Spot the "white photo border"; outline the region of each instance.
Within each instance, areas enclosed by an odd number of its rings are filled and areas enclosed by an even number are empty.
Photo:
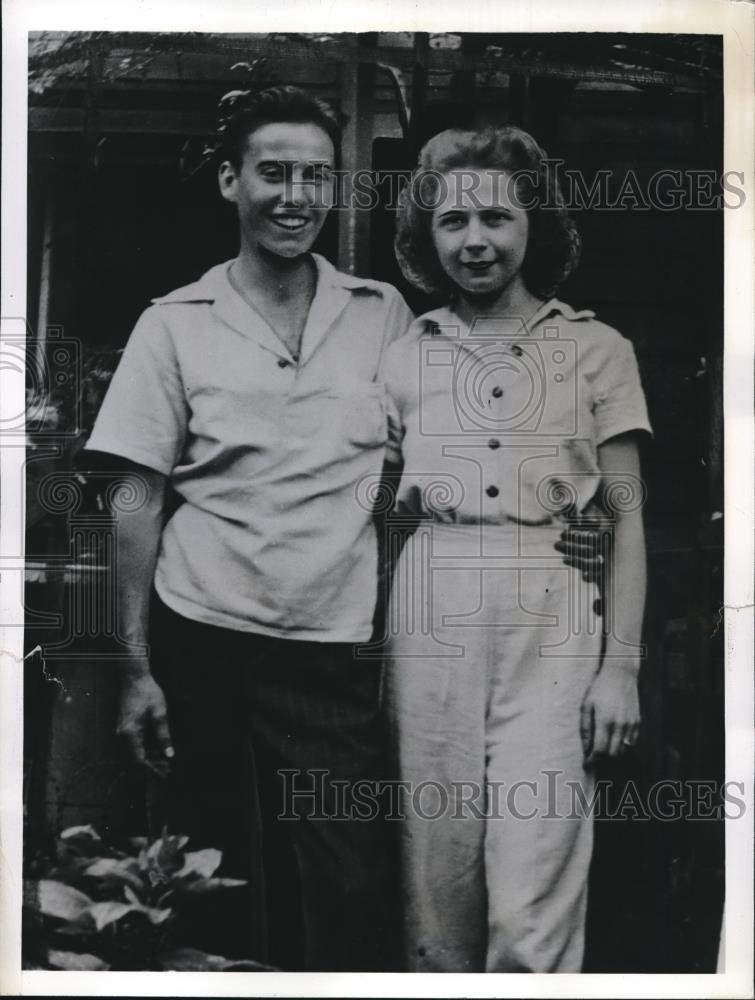
[[[479,0],[474,6],[451,0],[331,2],[281,0],[272,8],[236,0],[162,0],[158,3],[112,1],[107,3],[43,0],[5,0],[3,15],[2,272],[2,335],[14,335],[14,319],[26,313],[27,34],[34,30],[101,30],[250,32],[289,31],[449,30],[518,32],[621,31],[722,34],[724,41],[725,131],[724,169],[741,172],[746,198],[740,209],[725,212],[725,511],[726,779],[744,785],[745,817],[726,821],[726,906],[721,971],[714,975],[576,975],[352,974],[232,973],[94,973],[21,971],[22,813],[22,614],[17,575],[10,571],[0,576],[0,645],[0,994],[104,996],[399,996],[638,997],[752,997],[753,865],[753,411],[754,219],[754,4],[729,0],[633,0],[632,4],[589,0],[533,0],[504,5],[498,0]],[[0,553],[24,553],[24,529],[20,490],[6,488],[23,475],[24,449],[0,440],[3,509],[0,521]],[[1,371],[0,417],[24,411],[24,375]]]

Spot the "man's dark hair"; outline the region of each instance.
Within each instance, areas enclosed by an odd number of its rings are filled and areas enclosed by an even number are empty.
[[[259,90],[233,91],[221,98],[214,154],[217,165],[228,160],[236,170],[240,169],[249,135],[262,126],[275,123],[313,124],[322,129],[332,140],[337,158],[340,151],[341,135],[343,124],[342,117],[325,102],[294,86],[282,85]]]
[[[525,284],[531,293],[545,298],[550,297],[576,267],[580,257],[581,243],[575,223],[568,215],[555,173],[544,151],[529,134],[513,126],[476,131],[448,130],[433,137],[420,152],[419,163],[408,186],[404,189],[398,217],[395,244],[396,257],[404,275],[412,285],[432,295],[453,299],[459,291],[439,263],[431,233],[432,207],[438,195],[440,177],[448,171],[464,169],[501,170],[515,176],[517,197],[527,210],[529,225],[528,245],[521,273]]]

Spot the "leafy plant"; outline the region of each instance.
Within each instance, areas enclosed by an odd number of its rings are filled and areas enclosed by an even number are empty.
[[[215,876],[223,854],[214,848],[187,852],[187,836],[168,836],[167,831],[150,845],[144,837],[130,841],[134,854],[128,854],[103,841],[90,825],[68,828],[60,836],[52,860],[39,859],[31,867],[35,876],[24,882],[24,967],[88,971],[129,970],[234,971],[264,971],[272,968],[250,960],[232,960],[191,947],[182,947],[176,936],[176,918],[185,902],[245,885],[245,881]]]

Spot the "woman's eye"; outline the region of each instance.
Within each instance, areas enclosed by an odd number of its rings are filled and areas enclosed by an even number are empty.
[[[465,221],[462,216],[444,216],[440,221],[441,227],[447,229],[458,229],[462,227]]]
[[[508,220],[509,217],[503,212],[488,212],[483,217],[483,222],[489,226],[497,226],[505,224]]]

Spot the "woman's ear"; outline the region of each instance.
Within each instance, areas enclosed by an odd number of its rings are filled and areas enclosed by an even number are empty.
[[[223,161],[218,168],[218,182],[220,192],[223,198],[230,202],[236,202],[237,198],[238,175],[230,161]]]

